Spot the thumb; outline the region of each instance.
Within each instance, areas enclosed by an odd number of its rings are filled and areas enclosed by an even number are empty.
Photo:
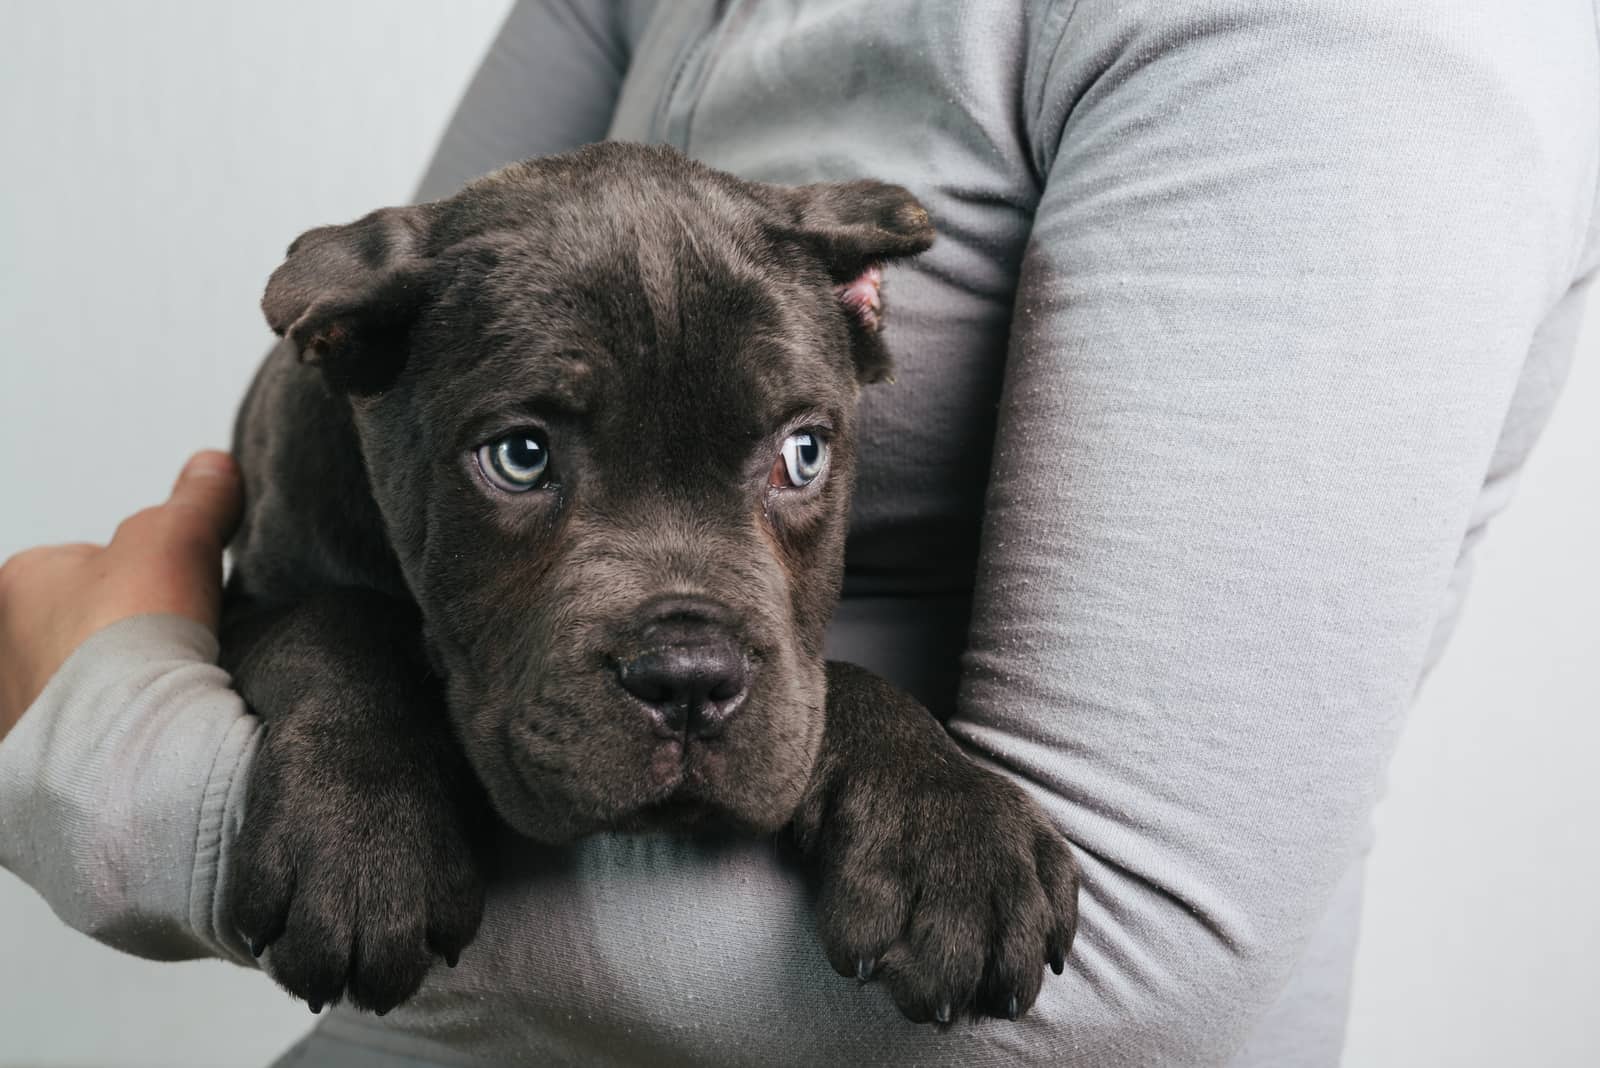
[[[99,575],[88,633],[125,617],[150,613],[180,614],[215,628],[220,614],[223,548],[237,523],[242,509],[241,477],[234,461],[224,452],[208,451],[195,454],[184,467],[167,502],[129,517],[118,528],[97,567]]]
[[[163,611],[187,616],[215,628],[220,614],[223,549],[237,524],[242,508],[241,478],[236,463],[227,453],[210,450],[194,454],[183,468],[166,503],[129,520],[114,539],[110,550],[119,563],[126,564],[126,592],[141,603],[141,612]]]
[[[170,522],[182,529],[178,540],[218,553],[229,539],[238,521],[242,506],[241,484],[237,465],[229,454],[212,449],[194,454],[181,471],[165,509],[170,515]]]

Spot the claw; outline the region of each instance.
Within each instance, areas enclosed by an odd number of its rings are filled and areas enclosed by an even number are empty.
[[[452,951],[445,954],[443,959],[448,968],[455,968],[459,962],[459,951]]]
[[[860,983],[866,983],[871,980],[875,971],[876,961],[872,958],[859,958],[856,965],[856,977]]]
[[[253,958],[259,959],[267,948],[264,942],[253,938],[247,940],[248,949]]]
[[[1018,997],[1013,993],[1010,997],[1007,1009],[1007,1015],[1009,1020],[1014,1021],[1018,1020],[1020,1015]]]
[[[308,1007],[313,1014],[320,1014],[323,1007],[323,1002],[316,1000],[308,1000]]]
[[[946,1002],[940,1006],[935,1015],[936,1021],[942,1025],[947,1025],[951,1022],[952,1014],[952,1007],[950,1003]]]
[[[1063,973],[1065,964],[1065,953],[1058,947],[1051,950],[1050,956],[1048,959],[1048,963],[1053,973],[1058,976]]]

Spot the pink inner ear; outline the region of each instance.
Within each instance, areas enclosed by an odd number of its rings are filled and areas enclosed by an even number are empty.
[[[853,281],[835,288],[839,298],[848,310],[866,330],[874,332],[879,329],[882,306],[880,291],[882,276],[881,267],[874,265],[866,268]]]

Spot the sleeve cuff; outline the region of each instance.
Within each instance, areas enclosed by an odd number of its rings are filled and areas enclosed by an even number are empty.
[[[218,649],[216,635],[198,622],[166,614],[125,619],[96,633],[74,652],[0,746],[0,862],[39,892],[66,923],[113,947],[155,960],[218,956],[249,964],[250,958],[220,915],[228,845],[237,833],[246,782],[261,728],[214,662]]]

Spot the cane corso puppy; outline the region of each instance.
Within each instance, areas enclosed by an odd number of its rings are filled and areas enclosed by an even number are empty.
[[[946,1023],[961,1013],[1016,1018],[1036,1000],[1046,962],[1059,973],[1075,927],[1077,873],[1066,843],[1020,788],[969,760],[916,701],[857,666],[822,661],[823,634],[840,589],[859,388],[889,376],[880,289],[883,266],[926,250],[935,237],[926,213],[905,189],[872,181],[785,187],[743,181],[663,148],[608,143],[504,168],[437,202],[381,210],[300,236],[268,283],[262,306],[279,343],[243,402],[235,443],[248,491],[225,608],[224,663],[265,726],[231,870],[229,907],[237,927],[280,984],[315,1008],[340,999],[382,1013],[414,994],[436,956],[453,965],[480,923],[483,834],[496,818],[536,841],[561,844],[593,831],[786,833],[817,872],[820,937],[836,970],[882,980],[908,1018]]]

